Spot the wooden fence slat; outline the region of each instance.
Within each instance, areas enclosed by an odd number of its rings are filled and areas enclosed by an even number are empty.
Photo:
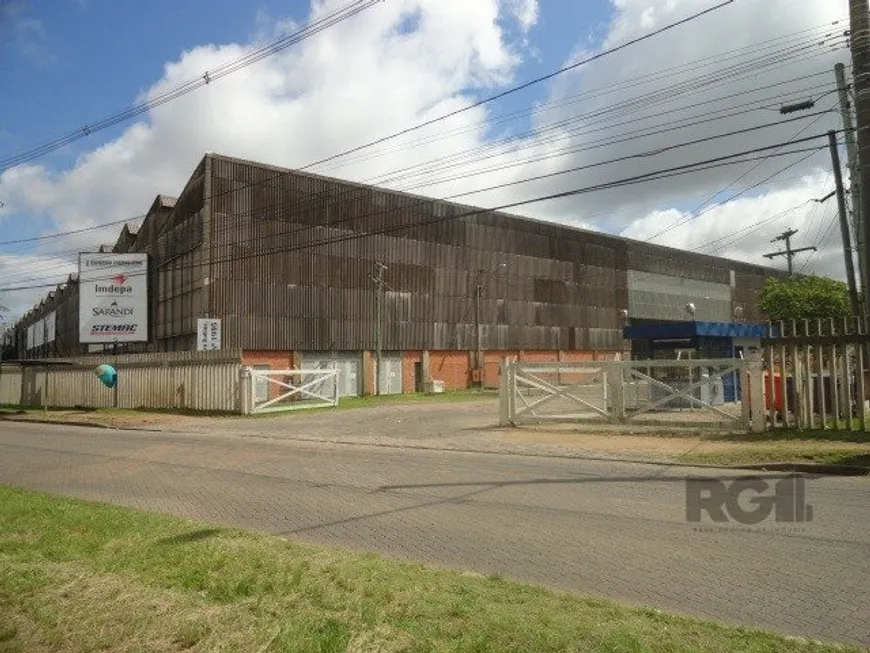
[[[806,371],[805,380],[806,378],[806,390],[807,426],[812,429],[816,428],[816,413],[813,400],[813,368],[810,362],[810,349],[809,345],[804,345],[804,368]],[[806,319],[806,327],[809,331],[809,321]]]
[[[792,345],[791,351],[792,357],[792,363],[794,378],[793,385],[795,398],[794,405],[795,421],[798,429],[803,429],[805,424],[804,397],[801,364],[801,359],[799,355],[799,349],[797,345]]]
[[[776,414],[776,394],[775,390],[776,386],[775,375],[776,369],[774,348],[770,346],[766,349],[768,377],[768,394],[769,416],[771,427],[775,429],[777,425]]]
[[[858,367],[857,371],[858,397],[858,410],[860,421],[860,431],[867,431],[868,422],[867,407],[865,401],[866,393],[864,369],[865,365],[864,347],[860,345],[856,347],[857,351]]]
[[[838,430],[841,428],[840,413],[841,405],[839,395],[839,379],[837,353],[837,345],[831,345],[831,372],[830,374],[832,390],[832,401],[834,412],[834,428]]]
[[[852,393],[851,374],[850,351],[850,347],[847,345],[843,347],[843,363],[842,367],[843,389],[843,404],[845,423],[846,430],[852,430],[853,426]]]
[[[790,411],[794,410],[793,401],[789,401],[788,384],[788,379],[790,375],[790,366],[786,354],[786,348],[784,344],[779,347],[780,352],[781,370],[781,378],[783,385],[783,427],[791,427],[793,420]]]
[[[825,393],[824,356],[824,347],[819,345],[816,349],[816,363],[818,378],[819,406],[819,411],[821,423],[821,427],[823,430],[827,428],[826,401]]]

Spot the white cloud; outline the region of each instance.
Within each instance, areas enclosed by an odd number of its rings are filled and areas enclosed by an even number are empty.
[[[30,213],[49,215],[59,229],[73,229],[141,214],[157,193],[177,194],[205,150],[291,167],[302,166],[470,104],[511,84],[520,61],[534,52],[535,44],[513,38],[559,16],[541,16],[537,0],[391,0],[266,60],[155,109],[113,141],[82,156],[69,170],[54,171],[27,165],[0,175],[0,195],[18,215]],[[513,123],[499,121],[502,109],[480,107],[377,147],[315,168],[318,172],[405,189],[442,196],[582,167],[570,174],[461,198],[466,203],[495,206],[568,189],[594,185],[791,139],[809,120],[605,165],[599,163],[780,119],[777,109],[783,102],[821,95],[833,88],[833,63],[848,60],[846,51],[831,52],[818,44],[825,34],[843,30],[830,22],[847,17],[847,0],[771,0],[739,3],[557,78],[550,90],[551,103],[538,109],[532,119],[533,132],[498,147],[492,145]],[[731,184],[717,201],[760,182],[797,157],[727,167],[511,210],[518,213],[644,237]],[[821,190],[818,171],[830,169],[828,155],[823,152],[734,201],[717,207],[654,241],[691,248],[758,221],[763,225],[723,252],[760,263],[761,245],[782,229],[779,220],[763,220]],[[296,28],[300,17],[272,19],[252,16],[253,44],[202,45],[180,54],[142,96],[152,98]],[[705,0],[614,0],[614,13],[603,47],[614,46],[711,5]],[[807,239],[817,232],[810,211],[794,211],[787,219]],[[806,129],[802,135],[817,134],[838,124],[833,112]],[[812,262],[836,274],[837,258],[821,252]],[[338,0],[314,3],[319,16],[340,6]],[[115,239],[87,234],[64,245]],[[818,107],[833,107],[836,95],[825,95]],[[575,45],[575,58],[591,47],[586,40]],[[393,171],[421,166],[397,179]],[[789,81],[818,72],[820,76]]]
[[[537,0],[513,0],[510,6],[512,14],[517,20],[521,29],[527,31],[537,24],[539,17],[539,8]]]
[[[790,184],[759,196],[742,198],[722,204],[711,204],[697,215],[673,209],[654,211],[633,222],[623,232],[627,237],[645,240],[662,233],[655,242],[681,249],[701,252],[786,269],[786,258],[765,259],[764,254],[782,250],[784,243],[771,240],[786,230],[794,228],[799,230],[792,240],[792,247],[820,246],[818,252],[797,254],[794,260],[795,270],[839,277],[845,265],[841,243],[836,198],[830,197],[821,203],[814,201],[823,198],[833,190],[832,174],[816,173],[796,180]],[[669,230],[670,225],[685,223],[686,227]]]

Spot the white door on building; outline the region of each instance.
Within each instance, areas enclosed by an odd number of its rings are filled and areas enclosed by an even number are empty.
[[[331,369],[335,368],[338,372],[337,379],[339,397],[352,396],[359,396],[361,392],[361,376],[360,372],[361,364],[361,356],[345,353],[333,355],[327,352],[311,352],[301,354],[302,361],[300,367],[304,369]],[[318,385],[317,391],[332,391],[332,380],[325,380]]]
[[[393,355],[382,355],[381,364],[381,368],[379,376],[380,394],[402,394],[402,365],[401,356]]]

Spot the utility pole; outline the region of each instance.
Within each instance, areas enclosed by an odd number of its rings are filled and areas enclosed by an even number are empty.
[[[382,367],[382,325],[384,273],[388,267],[378,261],[378,276],[373,280],[377,283],[376,294],[376,364],[375,369],[375,394],[380,395],[382,390],[381,385],[380,378]]]
[[[805,247],[796,249],[792,249],[790,240],[792,236],[799,232],[793,229],[789,229],[770,241],[772,242],[785,241],[786,245],[786,249],[781,251],[764,254],[764,257],[771,259],[778,256],[787,256],[789,278],[793,276],[793,258],[798,253],[806,251],[816,251],[817,247]]]
[[[852,214],[852,227],[855,238],[855,244],[858,254],[858,268],[857,277],[863,290],[867,279],[867,262],[864,250],[864,230],[861,212],[861,187],[858,169],[856,138],[848,90],[845,75],[845,66],[838,62],[835,66],[835,75],[838,89],[840,106],[847,154],[847,167],[849,171]]]
[[[860,185],[863,190],[870,191],[870,11],[867,0],[849,0],[850,18],[850,39],[855,107],[857,155]],[[861,222],[863,241],[862,245],[865,264],[862,281],[864,298],[863,312],[866,318],[870,313],[870,255],[870,199],[870,192],[862,192],[861,197],[861,204],[858,212]]]
[[[487,273],[483,268],[478,270],[475,294],[475,347],[476,351],[474,365],[480,376],[477,383],[482,387],[485,381],[484,377],[485,363],[483,354],[482,337],[482,312],[483,280],[507,268],[507,263],[500,263],[494,269]]]
[[[482,293],[483,288],[482,280],[484,269],[478,270],[475,298],[475,340],[476,350],[474,366],[478,375],[481,375],[482,361],[481,313]],[[479,381],[475,380],[473,385],[478,385]]]
[[[841,230],[847,280],[853,313],[856,316],[860,314],[860,306],[855,278],[852,249],[841,170],[836,132],[832,130],[828,132],[829,144],[831,153]]]

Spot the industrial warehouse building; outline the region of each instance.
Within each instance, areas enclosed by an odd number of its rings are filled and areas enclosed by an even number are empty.
[[[666,322],[685,322],[687,302],[695,306],[694,322],[747,325],[762,321],[754,299],[770,269],[583,230],[206,153],[177,199],[158,195],[143,221],[124,226],[115,244],[98,247],[102,252],[149,254],[149,342],[124,345],[124,352],[196,350],[198,317],[220,318],[223,348],[242,348],[245,364],[276,369],[338,365],[344,396],[373,392],[375,351],[379,341],[382,349],[381,392],[415,392],[429,379],[442,381],[447,389],[497,383],[499,361],[507,355],[529,360],[611,360],[631,348],[622,329]],[[73,275],[20,320],[14,329],[16,354],[19,359],[85,354],[89,348],[78,341],[78,279]],[[27,331],[50,315],[51,333],[28,338]]]

